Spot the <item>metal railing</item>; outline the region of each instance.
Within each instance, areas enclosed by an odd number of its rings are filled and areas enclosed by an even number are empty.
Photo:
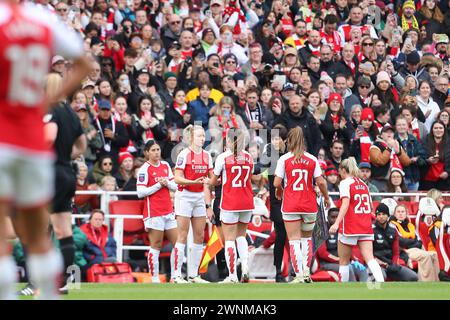
[[[105,191],[77,191],[76,195],[100,195],[100,208],[105,214],[105,222],[111,229],[110,221],[114,218],[114,225],[113,236],[116,242],[117,248],[116,257],[117,255],[117,261],[122,262],[123,260],[123,250],[150,250],[149,246],[132,245],[134,246],[127,245],[123,245],[124,219],[142,219],[143,215],[127,215],[115,214],[111,215],[109,212],[109,204],[112,196],[137,195],[137,192],[129,191],[115,191],[111,192]],[[411,197],[415,197],[414,202],[418,202],[420,198],[426,196],[426,193],[417,192],[413,193],[371,193],[371,196],[388,198],[391,197],[409,197],[411,202]],[[250,230],[246,230],[248,234],[268,239],[269,235]],[[78,218],[88,218],[89,214],[72,214],[73,219]],[[193,240],[191,229],[189,232],[187,245],[191,244]],[[330,192],[331,197],[340,194],[337,192]],[[450,197],[450,193],[443,193],[444,198]]]

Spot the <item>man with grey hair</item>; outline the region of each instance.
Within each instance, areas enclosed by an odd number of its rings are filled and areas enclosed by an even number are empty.
[[[448,88],[449,80],[447,76],[439,76],[435,82],[434,83],[434,87],[435,87],[434,91],[432,95],[433,100],[438,104],[441,110],[444,108],[444,105],[447,98],[448,92]]]

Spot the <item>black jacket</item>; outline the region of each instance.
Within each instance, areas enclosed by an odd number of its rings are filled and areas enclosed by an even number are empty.
[[[332,141],[338,139],[343,141],[346,151],[348,150],[353,133],[353,129],[350,121],[346,117],[347,125],[342,129],[335,129],[332,120],[331,116],[331,112],[332,111],[328,110],[323,121],[322,121],[320,125],[320,130],[322,131],[325,141],[326,150],[331,146]]]
[[[420,167],[426,166],[426,161],[425,163],[426,157],[425,150],[423,147],[413,135],[409,134],[407,139],[403,143],[399,138],[396,132],[395,137],[403,148],[407,153],[410,158],[419,157],[416,163],[412,163],[408,166],[403,168],[405,173],[405,177],[413,181],[414,182],[418,182],[420,179]]]
[[[319,134],[320,130],[315,119],[307,109],[303,108],[301,113],[298,115],[293,114],[290,109],[278,116],[275,121],[275,125],[277,124],[281,124],[287,128],[288,130],[298,126],[303,129],[305,139],[308,152],[314,155],[317,155],[319,150],[322,146],[322,142]]]
[[[374,256],[380,260],[386,263],[391,264],[398,264],[399,252],[399,239],[398,234],[396,229],[388,223],[385,229],[377,222],[375,221],[372,226],[374,232],[373,251]]]

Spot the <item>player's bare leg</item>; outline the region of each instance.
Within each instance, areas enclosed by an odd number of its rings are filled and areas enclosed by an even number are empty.
[[[221,282],[223,283],[237,283],[238,281],[236,263],[237,265],[237,251],[236,247],[237,225],[235,224],[227,224],[222,221],[222,228],[225,240],[225,255],[227,266],[229,271],[229,275],[226,279]]]
[[[8,225],[7,216],[9,205],[6,203],[0,203],[0,271],[0,300],[10,300],[15,299],[14,286],[17,281],[16,263],[13,258],[9,254],[7,246],[8,234],[9,233],[7,223]]]
[[[188,233],[191,219],[190,218],[178,215],[176,218],[177,220],[177,232],[178,230],[177,240],[172,253],[174,262],[173,264],[173,268],[171,272],[174,283],[188,283],[182,276],[181,271],[182,266],[184,257]]]
[[[289,241],[290,255],[293,268],[296,276],[290,283],[304,283],[303,274],[302,258],[301,249],[301,236],[300,231],[301,225],[300,221],[285,221],[285,226],[287,234]]]
[[[166,237],[172,245],[172,250],[170,258],[171,274],[171,280],[174,279],[174,274],[173,274],[175,258],[174,253],[174,249],[177,241],[178,235],[177,227],[173,229],[170,229],[165,231],[165,235]]]
[[[241,263],[242,276],[241,277],[241,282],[248,283],[250,278],[248,264],[248,243],[246,237],[246,233],[248,224],[239,222],[237,225],[237,232],[236,243],[237,249]]]
[[[57,213],[50,214],[50,219],[52,226],[54,232],[59,242],[60,250],[63,257],[64,265],[64,284],[60,289],[60,293],[68,294],[68,288],[67,284],[72,281],[70,276],[66,273],[69,267],[74,264],[75,252],[75,246],[73,238],[72,223],[72,219],[71,212],[63,212]]]
[[[164,231],[151,229],[148,233],[150,244],[150,248],[147,259],[149,269],[149,273],[151,273],[152,277],[152,283],[160,283],[159,274],[159,257],[164,235]]]
[[[352,255],[352,250],[351,246],[342,243],[342,242],[338,241],[338,245],[339,267],[339,273],[341,277],[341,282],[348,282],[349,280],[351,253]]]
[[[189,248],[189,253],[191,258],[192,264],[191,268],[189,268],[188,273],[188,278],[190,282],[197,283],[209,283],[200,277],[198,271],[200,264],[203,252],[203,246],[204,232],[206,224],[206,217],[194,217],[191,219],[192,225],[193,237],[193,241],[192,248]]]
[[[374,277],[376,282],[384,282],[384,279],[381,268],[378,263],[375,259],[373,255],[373,245],[372,241],[361,241],[357,243],[359,247],[362,255],[364,259],[372,273]]]
[[[20,210],[17,216],[17,222],[23,232],[24,243],[26,243],[28,252],[27,263],[27,267],[31,281],[38,287],[40,291],[39,298],[44,299],[58,299],[58,293],[57,289],[63,266],[61,256],[57,251],[52,248],[50,237],[48,232],[49,220],[48,211],[43,207],[32,209]]]
[[[314,223],[306,223],[302,221],[301,224],[301,240],[302,262],[305,283],[312,283],[310,267],[313,257],[312,235],[312,231],[314,228]]]

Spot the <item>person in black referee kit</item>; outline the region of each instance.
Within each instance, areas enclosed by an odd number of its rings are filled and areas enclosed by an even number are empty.
[[[87,145],[87,141],[77,115],[68,103],[61,101],[46,117],[46,137],[50,145],[52,145],[55,151],[55,195],[52,202],[51,215],[51,223],[56,236],[59,241],[60,248],[64,261],[65,273],[68,267],[74,264],[74,260],[75,248],[72,233],[71,212],[72,198],[74,197],[76,188],[76,169],[71,161],[77,158],[85,152]],[[47,92],[55,89],[63,79],[57,74],[49,74],[47,81]],[[67,286],[65,282],[64,285],[60,290],[61,293],[67,293]]]

